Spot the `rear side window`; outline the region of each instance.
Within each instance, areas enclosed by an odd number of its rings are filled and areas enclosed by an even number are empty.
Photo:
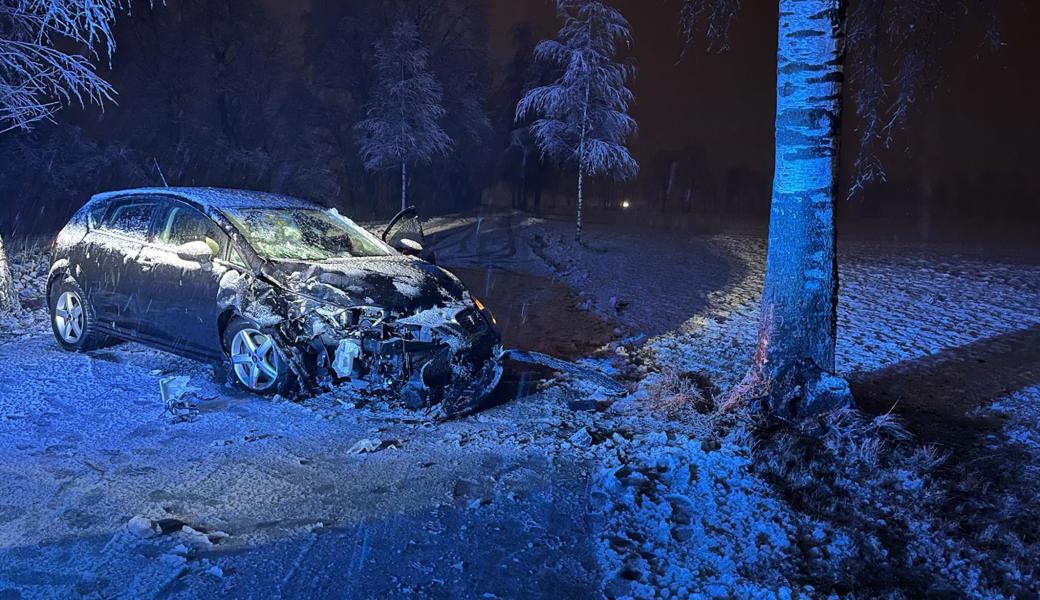
[[[99,227],[108,208],[110,203],[106,201],[96,203],[88,209],[87,216],[87,224],[89,229],[93,230]]]
[[[143,240],[147,237],[157,204],[151,200],[139,198],[127,198],[113,202],[102,223],[100,229]]]

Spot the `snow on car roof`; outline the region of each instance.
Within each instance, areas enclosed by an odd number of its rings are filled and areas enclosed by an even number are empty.
[[[249,208],[304,208],[321,209],[325,207],[313,202],[294,197],[271,193],[246,190],[198,187],[148,187],[106,192],[97,194],[91,198],[96,201],[131,195],[154,195],[171,196],[195,203],[205,208],[226,209]]]

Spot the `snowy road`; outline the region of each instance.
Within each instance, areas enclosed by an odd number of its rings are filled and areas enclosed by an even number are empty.
[[[456,597],[489,594],[493,597],[590,597],[597,586],[585,503],[587,468],[583,457],[560,450],[559,439],[574,428],[559,421],[568,412],[558,394],[534,394],[464,422],[432,425],[415,413],[344,407],[327,395],[302,404],[253,398],[214,383],[208,367],[128,343],[84,356],[60,352],[46,331],[0,344],[0,482],[0,589],[15,588],[25,597],[130,596],[212,597],[220,592],[238,597]],[[162,373],[189,374],[202,391],[201,415],[196,422],[172,424],[162,417],[157,382]],[[126,524],[137,514],[152,520],[174,518],[207,535],[178,532],[144,540],[126,531]],[[363,438],[388,447],[373,453],[351,454],[350,449]]]

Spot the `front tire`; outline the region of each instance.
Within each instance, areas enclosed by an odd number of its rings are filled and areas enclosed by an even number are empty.
[[[223,339],[224,351],[228,359],[227,371],[232,382],[243,389],[260,395],[285,394],[291,390],[295,382],[295,377],[284,358],[284,354],[273,333],[264,331],[255,325],[243,319],[236,317],[228,325],[224,332]]]
[[[98,333],[95,314],[81,286],[73,280],[66,278],[55,283],[52,287],[48,300],[52,331],[58,344],[67,351],[76,352],[83,352],[95,349],[103,345],[108,338]]]

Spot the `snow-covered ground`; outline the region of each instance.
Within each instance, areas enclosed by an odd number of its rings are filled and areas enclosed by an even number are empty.
[[[506,307],[539,328],[584,310],[619,324],[614,340],[591,364],[630,380],[651,372],[634,394],[615,403],[578,381],[520,380],[499,405],[461,421],[435,424],[419,413],[327,395],[300,403],[256,398],[227,387],[207,366],[128,343],[82,355],[59,352],[40,309],[0,321],[0,591],[25,597],[410,597],[444,598],[627,597],[828,597],[834,582],[821,575],[854,553],[846,530],[795,509],[755,468],[755,449],[737,419],[711,411],[710,395],[739,379],[751,352],[764,246],[756,236],[656,234],[600,225],[587,228],[587,249],[569,244],[570,224],[502,215],[435,224],[439,262],[487,272],[488,284],[511,271],[570,284],[576,306]],[[1035,262],[1003,256],[961,256],[936,248],[884,248],[858,242],[844,247],[839,361],[844,372],[887,411],[885,390],[897,390],[897,412],[967,419],[958,431],[998,419],[987,443],[1015,447],[1037,459],[1040,357],[1026,348],[1040,327],[1040,269]],[[200,416],[189,423],[163,416],[158,381],[168,375],[188,375],[198,390]],[[40,308],[38,253],[14,258],[15,276],[27,305]],[[951,562],[950,582],[968,571]]]
[[[1029,250],[878,245],[856,241],[842,245],[838,364],[867,413],[900,415],[917,439],[939,446],[892,443],[891,451],[872,445],[885,437],[868,424],[856,425],[857,435],[827,440],[828,455],[849,460],[848,473],[810,458],[793,461],[810,465],[808,478],[790,468],[789,479],[802,478],[800,494],[850,494],[871,500],[891,523],[880,528],[895,537],[917,528],[904,548],[876,532],[859,533],[857,520],[820,522],[818,511],[793,508],[795,485],[765,486],[789,465],[755,465],[776,458],[732,422],[704,424],[712,415],[676,420],[676,405],[695,413],[698,393],[722,392],[738,382],[747,369],[754,347],[765,248],[762,238],[729,234],[704,236],[654,235],[616,226],[593,229],[584,248],[569,243],[570,223],[548,222],[532,227],[533,243],[562,278],[587,293],[592,309],[619,316],[630,328],[653,336],[636,354],[665,373],[651,375],[636,394],[615,406],[646,419],[624,451],[603,456],[592,496],[600,501],[600,543],[607,597],[716,598],[865,597],[918,597],[925,592],[941,597],[998,597],[1037,594],[1037,472],[1040,393],[1040,261]],[[905,567],[923,570],[920,581],[902,575],[868,589],[857,571],[900,565],[897,550],[908,554]],[[876,548],[889,562],[867,560]],[[681,385],[682,379],[699,382],[692,392]],[[1008,475],[1000,481],[991,475],[1002,468]],[[813,478],[834,478],[816,487]],[[931,460],[946,452],[947,462]]]

